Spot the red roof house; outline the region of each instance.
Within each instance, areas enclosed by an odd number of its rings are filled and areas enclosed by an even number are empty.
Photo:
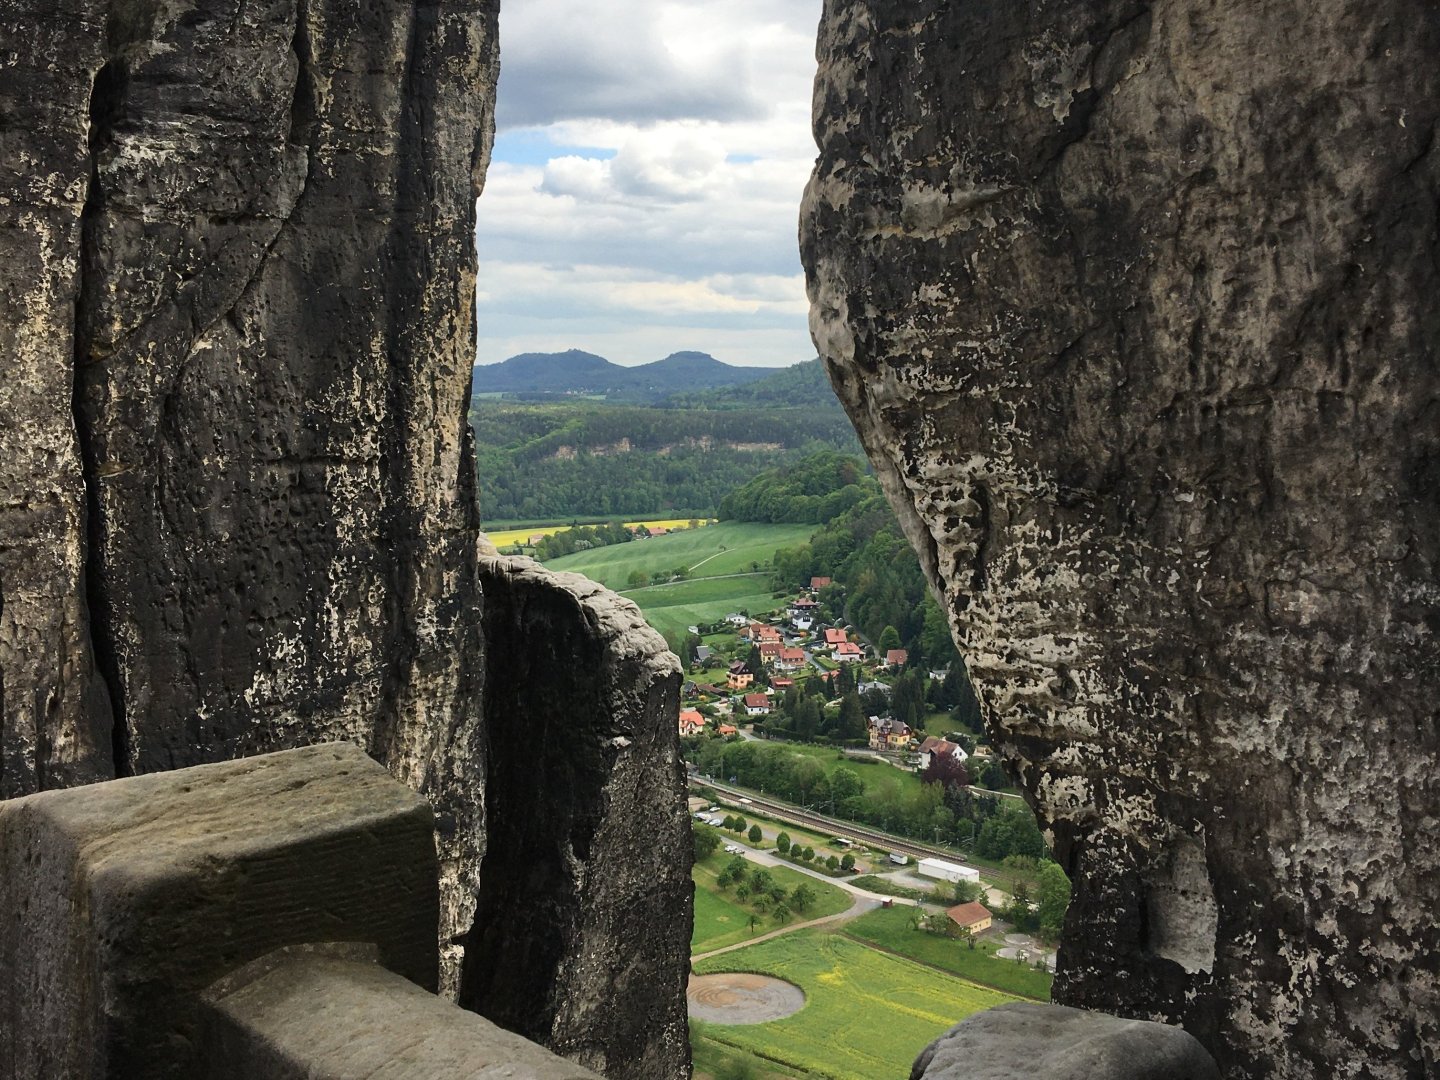
[[[892,649],[887,651],[884,661],[884,667],[903,667],[908,660],[908,651],[904,649]]]
[[[813,590],[818,590],[832,584],[832,578],[828,576],[815,576],[811,578],[810,587]]]
[[[992,923],[992,915],[985,906],[977,902],[971,902],[964,904],[957,905],[947,910],[946,914],[950,920],[962,928],[973,933],[978,933],[990,927]]]
[[[770,710],[770,704],[768,696],[762,692],[743,695],[742,703],[748,715],[766,715]]]
[[[844,630],[837,628],[830,628],[825,630],[825,644],[828,646],[835,646],[845,643],[848,639]]]

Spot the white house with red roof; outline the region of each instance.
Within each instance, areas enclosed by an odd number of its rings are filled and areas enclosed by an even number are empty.
[[[704,731],[705,721],[702,715],[696,709],[685,709],[680,711],[678,722],[679,733],[682,737],[696,735]]]
[[[751,693],[743,696],[742,703],[747,715],[752,716],[760,716],[767,715],[770,711],[770,702],[768,696],[763,693]]]
[[[848,663],[860,662],[864,656],[859,645],[847,641],[834,647],[834,655],[837,661]]]
[[[919,750],[921,771],[928,769],[935,756],[947,757],[962,763],[968,759],[969,755],[960,745],[936,736],[928,736],[922,743]]]
[[[908,651],[904,649],[891,649],[886,652],[883,662],[883,666],[887,668],[894,667],[902,667],[908,662]]]
[[[845,643],[849,640],[844,629],[834,628],[828,628],[824,631],[825,643],[826,647],[834,647]]]

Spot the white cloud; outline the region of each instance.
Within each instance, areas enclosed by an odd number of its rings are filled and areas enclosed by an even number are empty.
[[[517,352],[574,346],[600,351],[611,340],[617,362],[643,362],[666,337],[658,356],[682,348],[735,351],[729,362],[791,363],[811,356],[796,244],[798,204],[815,154],[808,121],[820,0],[622,0],[601,6],[574,0],[527,0],[502,7],[501,123],[514,133],[509,143],[503,130],[479,211],[482,363]]]

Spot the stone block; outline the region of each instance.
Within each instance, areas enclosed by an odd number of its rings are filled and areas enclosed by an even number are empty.
[[[1053,1005],[1010,1003],[973,1015],[946,1032],[923,1051],[912,1068],[911,1080],[1088,1080],[1220,1080],[1220,1073],[1212,1057],[1194,1037],[1179,1027]]]
[[[325,745],[0,802],[0,1080],[71,1080],[130,1077],[189,1079],[206,1074],[196,1066],[198,993],[219,978],[279,948],[318,941],[372,944],[380,964],[427,991],[437,987],[437,872],[431,807],[354,746]]]
[[[430,994],[376,964],[345,956],[292,953],[260,961],[207,995],[205,1030],[207,1080],[466,1080],[505,1077],[527,1080],[599,1080],[597,1075],[479,1017]]]

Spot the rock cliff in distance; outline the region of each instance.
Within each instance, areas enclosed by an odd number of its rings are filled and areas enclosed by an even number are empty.
[[[1178,1022],[1200,1038],[1231,1077],[1416,1079],[1440,1072],[1440,768],[1436,712],[1440,534],[1440,147],[1440,8],[1425,3],[1273,0],[1247,5],[1130,2],[997,4],[828,0],[821,27],[815,125],[821,154],[801,216],[815,343],[937,590],[981,694],[989,732],[1040,816],[1075,887],[1055,989],[1058,1002]]]

